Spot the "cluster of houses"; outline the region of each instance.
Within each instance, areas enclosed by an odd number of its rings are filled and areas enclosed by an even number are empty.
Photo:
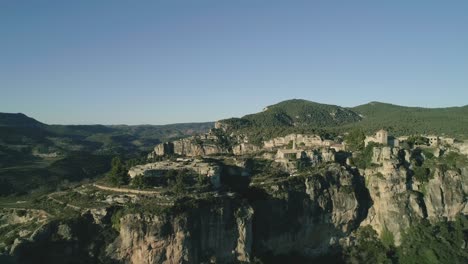
[[[290,134],[284,137],[280,137],[274,138],[268,141],[263,141],[263,148],[267,150],[271,150],[275,148],[287,146],[292,142],[296,145],[300,147],[310,148],[323,147],[332,148],[337,151],[344,150],[345,148],[344,144],[332,141],[333,140],[323,140],[320,136],[316,135],[291,134]]]
[[[436,147],[442,145],[453,145],[455,144],[455,140],[454,138],[446,137],[442,137],[434,135],[423,135],[423,137],[427,138],[429,146],[434,147]],[[410,137],[406,136],[401,136],[403,137],[399,137],[398,140],[403,141],[409,140],[407,139]]]
[[[323,162],[342,160],[348,162],[351,153],[347,152],[346,143],[321,138],[317,135],[291,134],[286,136],[274,138],[263,142],[263,146],[256,146],[246,142],[239,144],[233,148],[233,154],[237,156],[241,156],[245,154],[258,153],[262,151],[267,151],[263,155],[265,158],[272,159],[279,163],[283,164],[287,170],[293,172],[297,169],[296,160],[305,159],[309,160],[311,164],[317,164]],[[179,158],[175,161],[163,161],[132,167],[128,172],[130,177],[133,178],[139,175],[152,176],[160,177],[170,170],[190,170],[202,175],[206,175],[215,187],[220,187],[220,166],[201,160]],[[213,134],[208,134],[197,138],[206,144],[193,143],[193,138],[184,139],[170,143],[164,143],[156,146],[154,154],[159,156],[176,153],[185,157],[207,155],[225,155],[224,150],[217,148],[211,148],[211,145],[206,143],[217,140]],[[381,129],[371,136],[366,136],[364,142],[366,147],[372,142],[387,146],[395,147],[399,147],[401,142],[407,141],[410,137],[397,137],[391,136],[386,130]],[[446,145],[454,146],[455,141],[453,138],[441,137],[434,135],[423,135],[424,143],[421,147],[428,146],[433,147],[448,146]],[[468,154],[468,143],[459,148]]]
[[[264,141],[264,149],[271,151],[277,149],[275,157],[275,161],[284,163],[290,160],[295,160],[307,158],[313,161],[315,160],[330,161],[334,160],[334,152],[344,151],[346,147],[344,143],[337,142],[330,140],[323,139],[317,135],[290,134],[284,137],[275,138],[268,141]]]
[[[291,134],[284,137],[275,138],[264,142],[264,149],[271,150],[278,149],[275,157],[278,162],[294,159],[311,158],[318,152],[313,150],[321,149],[324,155],[328,155],[330,151],[337,152],[346,150],[346,146],[345,142],[341,143],[335,142],[331,140],[322,140],[319,136],[314,135]],[[371,142],[393,147],[399,147],[401,142],[408,141],[408,136],[395,138],[397,137],[389,135],[388,131],[382,129],[377,131],[374,135],[366,136],[364,143],[366,147]],[[433,147],[437,147],[443,144],[446,145],[453,145],[455,140],[453,138],[441,137],[434,135],[423,135],[422,137],[427,138],[429,146]],[[283,148],[286,146],[290,146],[292,141],[292,147],[288,148]]]

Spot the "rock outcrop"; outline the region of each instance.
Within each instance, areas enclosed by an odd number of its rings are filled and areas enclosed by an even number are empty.
[[[370,201],[368,194],[359,183],[363,180],[361,176],[355,174],[339,166],[332,166],[322,175],[312,175],[305,178],[299,177],[294,177],[285,182],[271,185],[266,189],[267,195],[264,199],[260,199],[253,203],[254,213],[254,251],[257,255],[264,256],[275,252],[275,254],[288,254],[295,252],[303,256],[314,257],[334,252],[339,246],[339,240],[347,236],[351,231],[355,229],[366,216]]]
[[[459,152],[465,155],[468,155],[468,140],[465,141],[457,143],[454,144],[454,147],[458,149]]]
[[[185,210],[182,214],[176,214],[156,215],[144,213],[140,214],[130,214],[123,216],[120,220],[119,238],[108,249],[115,252],[110,255],[115,259],[122,260],[127,263],[198,263],[204,262],[231,263],[241,261],[249,261],[252,247],[252,221],[253,211],[251,207],[231,199],[224,199],[221,203],[214,205],[200,204],[195,208]]]
[[[407,181],[407,174],[405,169],[393,169],[383,168],[380,170],[366,170],[365,175],[368,189],[373,202],[372,206],[369,210],[368,217],[360,225],[371,225],[380,235],[387,230],[393,234],[397,246],[401,241],[401,233],[414,222],[427,216],[426,210],[421,193],[410,190]]]
[[[335,161],[335,151],[332,149],[322,149],[320,157],[322,162],[331,162]]]
[[[175,154],[183,156],[192,157],[209,155],[218,154],[224,154],[229,153],[229,150],[225,149],[214,143],[208,143],[207,141],[203,141],[198,138],[194,137],[190,137],[170,142],[158,144],[154,149],[153,155],[160,156],[167,155],[171,155]]]
[[[160,177],[170,170],[174,170],[178,171],[183,170],[189,170],[194,172],[198,174],[209,178],[214,187],[219,187],[221,183],[220,182],[220,178],[221,168],[216,164],[211,163],[196,159],[183,159],[175,161],[164,161],[149,163],[142,165],[138,165],[133,167],[129,169],[128,174],[131,178],[133,178],[140,175],[156,177]]]
[[[163,214],[140,213],[124,215],[119,222],[119,236],[108,249],[114,259],[123,260],[127,263],[189,263],[212,262],[222,263],[241,262],[250,262],[253,256],[266,256],[274,252],[278,254],[288,254],[294,252],[310,257],[314,257],[333,252],[339,248],[339,241],[355,230],[366,216],[370,201],[369,195],[363,187],[363,177],[352,171],[337,165],[330,165],[324,174],[305,177],[294,177],[281,182],[269,184],[259,189],[252,189],[250,196],[259,196],[250,203],[239,197],[221,197],[209,202],[201,201],[193,206]]]
[[[424,200],[427,210],[427,214],[429,219],[434,222],[446,220],[454,221],[460,213],[468,215],[468,203],[467,199],[468,195],[468,168],[464,168],[458,172],[453,170],[444,172],[439,170],[435,171],[434,176],[428,183],[420,186],[420,191],[425,193]]]
[[[443,172],[436,168],[433,173],[434,177],[423,183],[419,182],[412,176],[411,167],[408,163],[410,155],[413,159],[420,161],[424,159],[419,150],[412,153],[389,147],[375,147],[372,158],[372,162],[380,165],[364,171],[366,182],[373,204],[369,211],[368,216],[360,225],[371,225],[380,235],[384,232],[392,232],[396,246],[400,245],[402,232],[413,224],[423,219],[428,219],[433,222],[448,220],[454,220],[460,214],[468,214],[466,197],[468,192],[468,172],[465,167],[459,171],[449,171]]]
[[[106,253],[106,247],[116,238],[116,233],[110,228],[108,220],[104,223],[97,224],[89,213],[71,219],[59,221],[52,221],[42,224],[33,233],[26,237],[16,239],[11,247],[10,254],[13,263],[101,263],[110,258]]]

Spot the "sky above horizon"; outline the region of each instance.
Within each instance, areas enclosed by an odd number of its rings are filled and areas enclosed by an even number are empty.
[[[295,1],[253,0],[223,1],[217,0],[113,1],[48,1],[5,0],[0,3],[0,112],[21,112],[48,124],[159,124],[210,121],[257,112],[264,107],[287,99],[296,98],[349,107],[375,101],[411,106],[436,107],[468,105],[468,1],[401,1]]]

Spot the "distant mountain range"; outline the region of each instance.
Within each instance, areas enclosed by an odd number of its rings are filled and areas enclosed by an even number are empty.
[[[26,193],[35,189],[43,189],[52,190],[61,184],[94,178],[105,173],[109,170],[111,157],[119,156],[126,160],[133,158],[142,159],[158,143],[209,131],[214,126],[214,122],[198,123],[188,123],[156,126],[148,125],[135,126],[73,125],[47,125],[23,114],[0,113],[0,196],[15,193]]]
[[[196,123],[188,123],[164,125],[144,125],[134,126],[118,125],[114,126],[96,125],[47,125],[23,114],[0,113],[0,167],[5,163],[20,162],[27,158],[29,154],[33,152],[41,154],[54,153],[64,154],[75,151],[82,151],[95,154],[118,155],[130,156],[140,152],[149,151],[152,147],[160,142],[206,132],[214,126],[214,122]],[[20,159],[16,158],[19,156],[23,157]]]

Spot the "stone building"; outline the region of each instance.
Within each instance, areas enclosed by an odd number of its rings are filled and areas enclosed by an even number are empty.
[[[270,149],[287,146],[291,141],[296,142],[297,146],[310,147],[317,147],[328,146],[332,143],[326,140],[322,140],[320,136],[316,135],[293,134],[290,134],[283,137],[279,137],[263,142],[265,149]]]
[[[380,143],[378,144],[386,145],[395,146],[393,147],[399,146],[399,141],[398,139],[391,136],[389,136],[387,131],[383,129],[381,129],[374,134],[376,135],[370,136],[366,136],[365,141],[365,146],[366,146],[371,142]]]
[[[276,158],[279,159],[299,159],[303,157],[303,155],[305,155],[304,151],[295,149],[280,149],[277,151]]]
[[[455,139],[454,138],[444,137],[440,137],[439,139],[439,143],[445,144],[452,145],[455,143]]]
[[[434,135],[429,135],[428,137],[427,135],[428,142],[429,140],[429,145],[432,146],[438,146],[439,144],[439,137]]]

